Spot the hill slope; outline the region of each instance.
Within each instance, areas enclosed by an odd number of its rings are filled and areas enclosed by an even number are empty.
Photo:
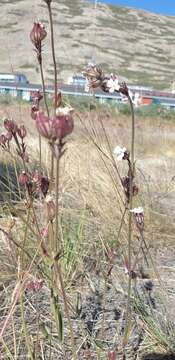
[[[92,58],[103,65],[107,71],[120,73],[131,81],[149,85],[153,85],[158,88],[170,88],[171,81],[175,76],[175,17],[163,16],[129,8],[99,4],[95,11],[93,4],[85,0],[56,0],[52,3],[55,26],[56,49],[58,65],[60,70],[59,79],[66,81],[70,74],[79,72],[87,62],[89,62]],[[33,21],[39,18],[48,28],[47,13],[46,7],[44,2],[40,0],[0,0],[1,9],[0,18],[0,46],[1,50],[0,63],[0,68],[2,72],[14,70],[26,73],[30,81],[39,82],[39,77],[38,68],[29,38],[29,33],[32,27]],[[50,83],[53,74],[51,58],[46,39],[46,44],[44,51],[45,70],[47,75],[47,79]]]

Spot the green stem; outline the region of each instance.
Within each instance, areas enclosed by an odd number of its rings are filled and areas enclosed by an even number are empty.
[[[24,256],[25,252],[24,251],[27,239],[27,233],[29,228],[28,226],[30,218],[30,210],[31,210],[29,206],[27,213],[27,217],[26,224],[24,232],[24,237],[22,247],[23,251],[22,249],[21,265],[22,263],[22,270],[24,270]]]
[[[21,314],[22,322],[22,326],[24,333],[24,334],[26,345],[28,351],[28,355],[30,360],[34,360],[33,351],[32,353],[31,345],[29,340],[29,336],[27,330],[26,323],[25,319],[24,310],[23,295],[21,294],[20,302]]]
[[[66,294],[65,290],[64,283],[62,276],[61,265],[59,264],[55,261],[55,266],[54,264],[56,275],[56,279],[58,274],[59,281],[61,288],[62,295],[64,304],[65,311],[68,322],[70,334],[71,342],[72,352],[73,356],[73,360],[77,360],[77,356],[76,351],[74,337],[74,333],[72,324],[69,312],[69,308]]]

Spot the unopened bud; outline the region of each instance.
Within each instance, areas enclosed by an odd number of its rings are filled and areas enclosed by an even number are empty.
[[[10,141],[12,138],[12,133],[11,132],[7,132],[5,135],[7,141]]]
[[[12,133],[12,134],[16,133],[17,129],[17,125],[14,120],[6,119],[4,121],[4,126],[7,131]]]
[[[29,177],[24,170],[19,176],[19,183],[22,185],[27,185],[29,181]]]
[[[30,39],[32,43],[33,43],[36,48],[40,47],[41,46],[41,42],[44,40],[47,35],[47,33],[44,26],[38,22],[35,22],[33,26],[32,31],[30,33]]]
[[[1,134],[0,137],[0,145],[2,146],[6,144],[7,139],[5,135],[3,134]]]
[[[31,109],[31,118],[34,120],[36,120],[37,116],[37,112],[39,111],[38,107],[35,105],[33,105]]]
[[[47,211],[47,216],[48,222],[52,222],[54,219],[56,214],[56,210],[55,203],[52,197],[51,196],[47,196],[46,200],[44,201],[46,201]]]
[[[24,139],[27,133],[26,129],[24,125],[21,125],[17,130],[17,132],[20,138],[23,139]]]

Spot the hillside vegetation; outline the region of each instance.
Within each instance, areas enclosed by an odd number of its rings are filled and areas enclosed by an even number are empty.
[[[162,89],[170,89],[175,65],[175,17],[163,16],[129,8],[99,4],[95,11],[94,4],[85,0],[60,0],[54,2],[54,6],[53,13],[55,25],[56,39],[56,46],[57,60],[59,67],[59,77],[60,81],[66,81],[71,74],[79,72],[85,64],[93,59],[102,64],[104,69],[111,72],[117,71],[121,75],[127,78],[130,82],[140,83]],[[5,72],[18,71],[26,73],[30,81],[39,82],[40,78],[37,64],[35,62],[31,44],[27,39],[30,31],[32,22],[39,19],[47,26],[48,24],[46,8],[42,1],[18,0],[1,0],[0,26],[1,30],[0,35],[0,45],[1,49],[0,66],[1,71]],[[52,82],[53,76],[52,65],[50,59],[48,47],[44,47],[46,77],[48,82]]]

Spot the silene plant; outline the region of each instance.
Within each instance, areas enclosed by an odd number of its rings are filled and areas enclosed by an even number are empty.
[[[49,29],[39,22],[34,22],[29,36],[40,70],[42,91],[33,91],[32,96],[32,103],[30,111],[31,120],[35,125],[38,135],[39,160],[37,170],[32,168],[30,155],[27,145],[27,131],[24,125],[19,126],[15,120],[8,118],[4,118],[4,129],[0,136],[0,145],[3,152],[7,153],[13,158],[19,157],[20,169],[18,176],[18,181],[21,193],[21,198],[25,207],[26,217],[22,216],[23,226],[22,242],[17,242],[12,235],[13,224],[9,231],[0,227],[0,231],[6,236],[9,242],[14,244],[18,250],[18,280],[15,287],[9,309],[3,321],[0,332],[0,339],[1,343],[9,323],[13,318],[16,306],[20,302],[22,325],[26,346],[30,359],[36,359],[33,349],[33,343],[28,333],[25,321],[24,300],[25,290],[29,289],[36,293],[41,291],[46,284],[49,296],[51,315],[57,335],[41,321],[39,325],[51,348],[54,346],[55,338],[59,340],[59,349],[61,356],[57,359],[68,360],[79,360],[79,349],[86,343],[88,350],[87,360],[91,360],[89,338],[96,347],[98,341],[85,332],[83,343],[78,348],[75,337],[75,327],[73,322],[77,314],[71,303],[66,290],[64,274],[62,270],[62,260],[65,254],[64,243],[60,234],[60,164],[65,153],[68,140],[74,129],[74,122],[75,112],[71,106],[64,103],[62,95],[58,87],[58,71],[56,61],[54,31],[52,9],[52,0],[43,0],[48,10],[49,24]],[[135,118],[134,107],[127,84],[114,74],[105,75],[100,65],[90,63],[84,70],[83,74],[86,79],[86,91],[94,91],[98,88],[107,93],[119,93],[127,98],[131,111],[131,134],[130,149],[125,148],[125,144],[118,144],[109,155],[103,149],[86,129],[90,138],[107,161],[111,163],[117,174],[123,193],[124,209],[118,231],[117,238],[119,239],[123,225],[127,223],[127,251],[123,251],[123,266],[127,279],[127,302],[125,312],[124,330],[120,347],[110,349],[104,354],[108,360],[118,360],[118,352],[122,351],[123,360],[127,358],[125,352],[130,336],[132,325],[133,291],[136,287],[136,281],[139,276],[139,262],[144,246],[148,255],[149,250],[145,240],[144,210],[138,200],[139,188],[136,181],[135,143]],[[54,72],[53,100],[51,106],[47,98],[44,71],[43,44],[49,32]],[[42,155],[43,148],[43,141],[47,142],[50,158],[48,174],[44,170]],[[66,331],[71,344],[67,355],[64,339],[64,324],[62,310],[63,308],[67,326]],[[27,246],[28,236],[35,240],[35,246],[31,254]],[[115,248],[110,252],[111,266],[107,276],[110,276],[115,260]],[[137,249],[133,253],[133,234],[134,230],[139,240]],[[37,211],[37,203],[44,213],[44,226]],[[125,176],[120,174],[120,162],[124,164]],[[31,278],[33,268],[38,269],[36,278]]]

